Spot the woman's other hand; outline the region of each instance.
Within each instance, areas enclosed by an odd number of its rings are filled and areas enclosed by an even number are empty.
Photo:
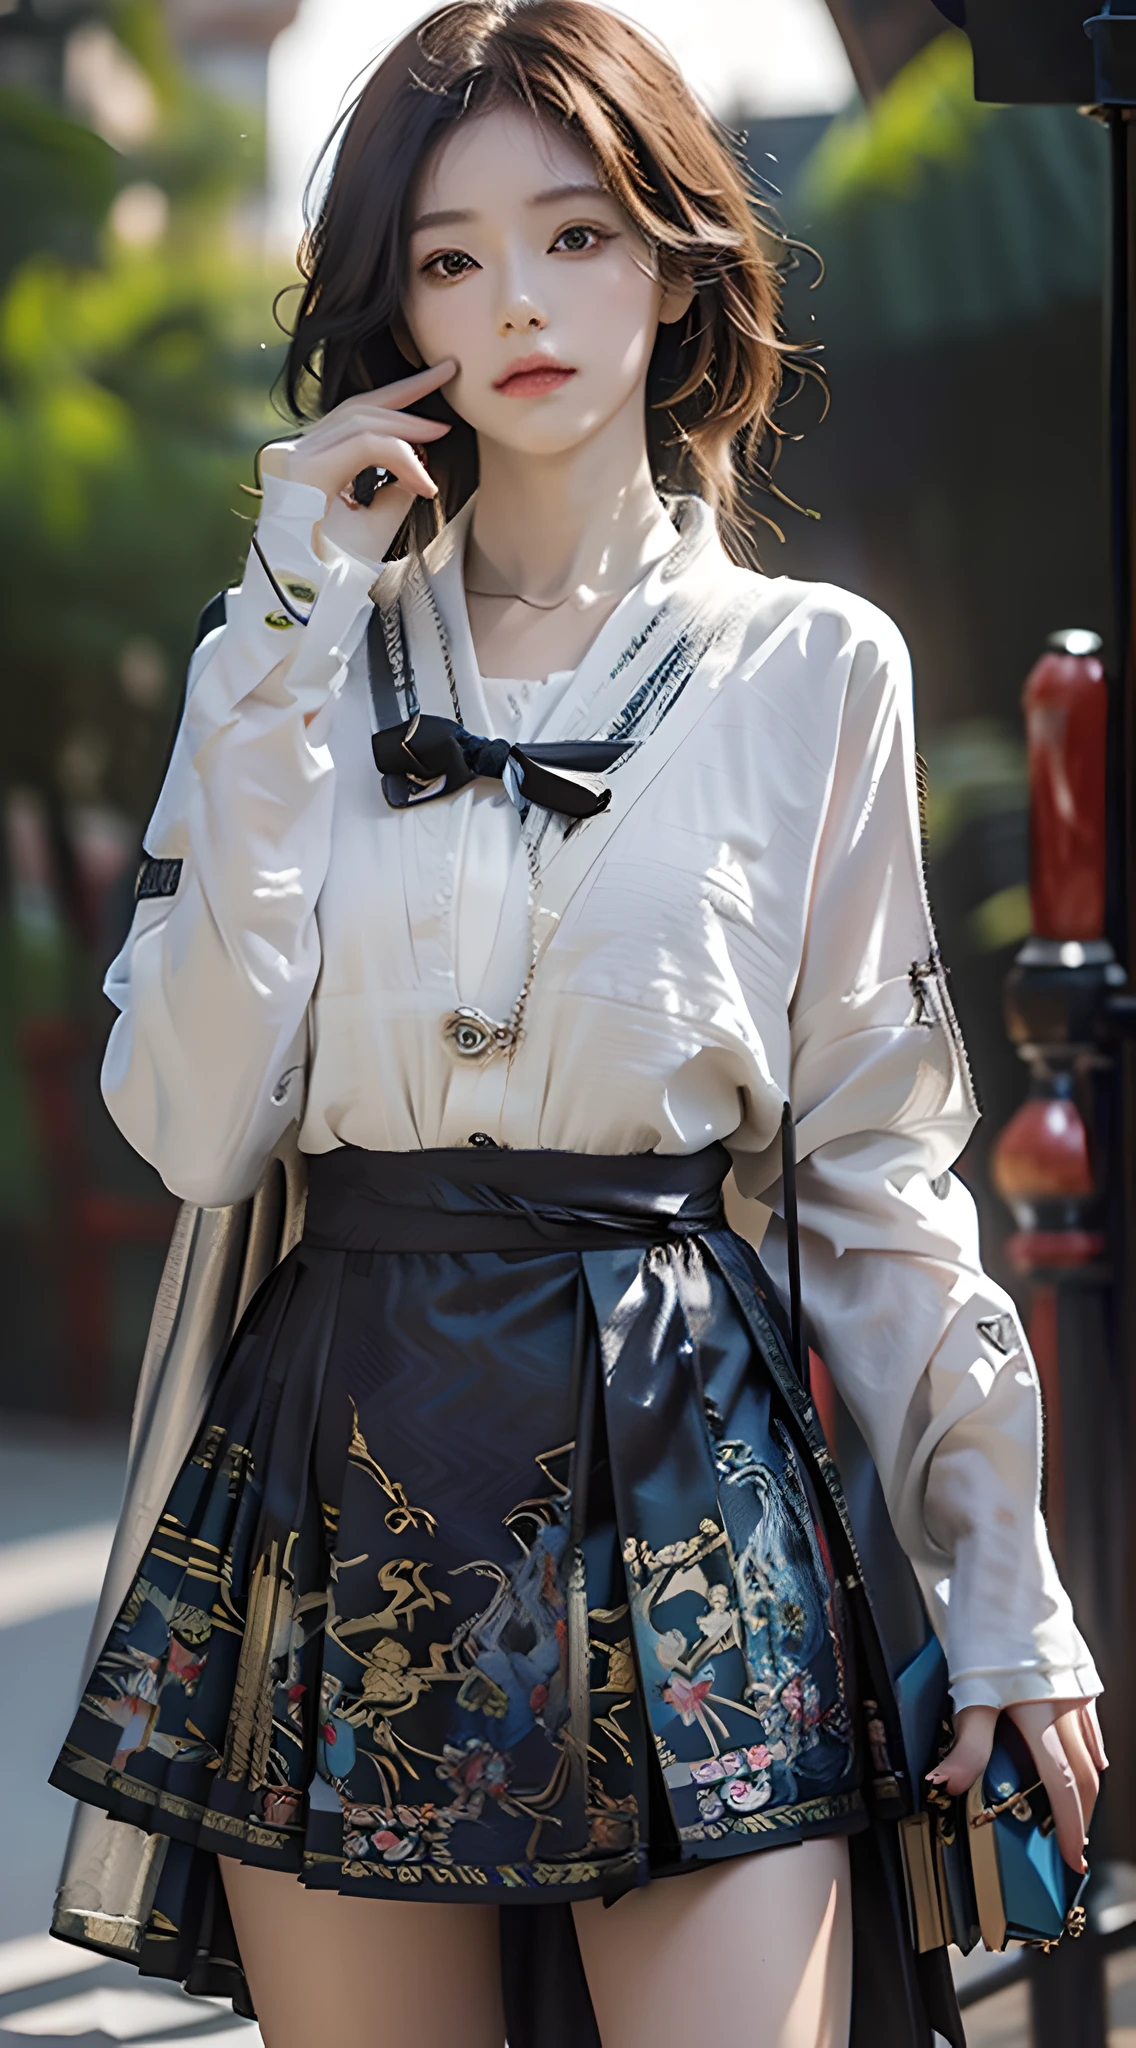
[[[1084,1850],[1101,1775],[1107,1764],[1094,1700],[1088,1698],[1023,1702],[1006,1710],[1025,1740],[1050,1801],[1059,1848],[1066,1863],[1078,1873],[1087,1869]],[[928,1775],[928,1782],[942,1786],[951,1796],[964,1796],[983,1773],[991,1756],[998,1709],[972,1705],[955,1716],[955,1740],[952,1749]]]
[[[453,379],[458,365],[448,359],[380,389],[348,398],[296,439],[271,443],[261,452],[261,473],[316,486],[327,495],[327,511],[315,532],[352,554],[379,564],[385,557],[416,496],[433,497],[438,489],[419,454],[419,445],[439,439],[449,431],[448,425],[421,418],[403,410]],[[379,490],[370,506],[348,505],[341,495],[359,472],[371,466],[389,471],[394,480]]]

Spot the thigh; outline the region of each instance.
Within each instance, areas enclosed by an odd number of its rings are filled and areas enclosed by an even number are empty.
[[[658,1880],[607,1909],[597,1900],[574,1907],[578,1938],[604,2048],[687,2048],[695,2039],[713,2043],[715,2048],[847,2048],[850,2014],[852,1951],[849,1865],[846,1839],[837,1837],[749,1854],[710,1870]]]
[[[505,2048],[500,1979],[498,1914],[494,1907],[351,1897],[306,1888],[295,1878],[221,1858],[223,1881],[265,2048],[455,2048]]]

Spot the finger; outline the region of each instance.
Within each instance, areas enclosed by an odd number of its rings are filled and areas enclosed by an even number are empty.
[[[1076,1871],[1083,1872],[1087,1867],[1084,1854],[1085,1821],[1076,1779],[1058,1730],[1053,1702],[1032,1702],[1018,1704],[1008,1711],[1027,1742],[1050,1802],[1059,1848],[1065,1862]]]
[[[338,466],[354,475],[366,457],[360,458],[357,451],[366,441],[374,442],[381,437],[386,444],[400,441],[425,443],[443,438],[448,429],[443,423],[420,422],[416,417],[376,411],[370,418],[357,416],[350,421],[340,422],[335,430],[315,430],[301,441],[296,452],[298,464],[317,465],[321,472]]]
[[[330,449],[352,439],[361,431],[385,432],[396,436],[437,439],[451,431],[451,423],[434,421],[375,404],[371,406],[362,406],[349,417],[342,420],[330,418],[326,424],[328,429],[324,445]]]
[[[956,1739],[950,1751],[927,1775],[927,1781],[941,1787],[954,1797],[963,1796],[983,1773],[990,1756],[997,1716],[994,1709],[974,1707],[963,1709],[956,1717]]]
[[[963,1797],[982,1774],[989,1759],[989,1749],[985,1744],[973,1741],[957,1743],[927,1776],[927,1782],[939,1786],[953,1797]]]
[[[451,424],[447,422],[432,421],[411,413],[403,413],[381,409],[371,424],[400,437],[419,439],[437,439],[451,432]]]
[[[1099,1790],[1099,1772],[1089,1750],[1082,1727],[1080,1708],[1059,1715],[1055,1725],[1076,1782],[1087,1835]]]
[[[372,392],[358,395],[357,399],[346,401],[349,405],[361,399],[374,400],[386,407],[400,410],[406,405],[449,382],[457,374],[458,364],[452,359],[445,359],[437,364],[422,369],[405,378],[377,388]]]
[[[1102,1772],[1109,1767],[1108,1759],[1103,1742],[1095,1700],[1090,1700],[1079,1708],[1082,1731],[1088,1748],[1098,1772]]]

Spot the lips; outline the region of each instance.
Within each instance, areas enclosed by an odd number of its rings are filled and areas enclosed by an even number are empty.
[[[534,354],[514,362],[493,388],[503,395],[522,397],[537,396],[555,391],[576,374],[574,368],[559,363],[547,356]]]

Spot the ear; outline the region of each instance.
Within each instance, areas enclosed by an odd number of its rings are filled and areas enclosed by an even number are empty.
[[[694,300],[695,290],[693,282],[688,279],[676,279],[673,283],[664,285],[659,317],[660,324],[672,326],[684,318]]]
[[[390,320],[390,332],[400,352],[415,369],[424,367],[424,359],[414,343],[407,325],[400,311]]]

